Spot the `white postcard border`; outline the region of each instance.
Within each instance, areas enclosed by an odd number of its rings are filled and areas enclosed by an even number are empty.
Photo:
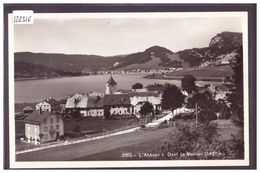
[[[8,43],[9,48],[8,52],[9,56],[8,60],[9,62],[9,128],[10,158],[10,168],[90,168],[119,167],[177,167],[200,166],[249,166],[249,98],[248,83],[249,85],[248,76],[248,23],[247,19],[248,15],[247,12],[157,12],[155,13],[85,13],[61,13],[57,14],[53,13],[34,13],[34,17],[35,19],[43,17],[44,18],[75,18],[79,17],[92,18],[134,18],[138,17],[147,18],[155,17],[159,18],[163,17],[167,18],[186,17],[200,17],[204,18],[225,17],[225,16],[232,17],[240,17],[242,21],[243,39],[243,61],[244,89],[244,128],[245,156],[244,160],[175,160],[153,161],[71,161],[51,162],[47,161],[41,162],[30,162],[22,161],[19,162],[15,160],[15,133],[14,104],[14,34],[14,30],[12,20],[12,14],[8,15]]]

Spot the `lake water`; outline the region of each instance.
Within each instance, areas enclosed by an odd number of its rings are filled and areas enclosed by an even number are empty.
[[[77,93],[100,92],[105,92],[105,83],[109,80],[110,75],[96,75],[92,76],[88,76],[72,77],[49,79],[20,81],[15,81],[15,103],[26,103],[37,102],[41,100],[51,96],[58,100],[66,98],[71,95]],[[128,75],[120,74],[114,74],[113,77],[117,83],[119,89],[131,89],[131,86],[137,82],[141,83],[145,86],[149,84],[159,83],[163,84],[167,82],[178,86],[182,85],[180,81],[172,80],[165,80],[149,79],[143,78],[144,74],[126,74]],[[202,85],[208,82],[200,82]]]

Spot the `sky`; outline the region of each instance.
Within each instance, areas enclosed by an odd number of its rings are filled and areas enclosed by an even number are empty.
[[[140,52],[152,46],[156,45],[168,48],[174,52],[185,49],[194,48],[207,47],[212,37],[221,32],[225,31],[238,32],[242,32],[241,22],[241,18],[237,17],[216,17],[212,18],[208,17],[183,17],[173,18],[169,17],[157,18],[140,18],[136,17],[126,18],[107,17],[103,18],[83,18],[85,17],[75,18],[46,17],[42,16],[34,19],[34,24],[28,25],[14,25],[14,46],[15,52],[23,52],[27,51],[39,53],[54,53],[77,54],[92,54],[106,56],[119,55]]]

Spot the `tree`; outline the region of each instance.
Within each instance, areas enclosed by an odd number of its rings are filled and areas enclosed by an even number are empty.
[[[223,140],[219,139],[216,124],[183,124],[177,123],[175,131],[171,135],[168,141],[163,143],[163,144],[160,148],[161,154],[164,158],[178,160],[197,160],[228,159],[244,159],[244,149],[243,138],[242,140],[243,135],[234,135],[229,139]],[[168,153],[185,153],[184,155],[180,155],[168,156]],[[192,153],[198,153],[194,155]]]
[[[41,142],[43,138],[44,134],[40,133],[39,135],[40,141]]]
[[[104,117],[107,119],[109,119],[111,114],[110,111],[109,107],[104,107]]]
[[[234,71],[234,88],[230,94],[227,94],[227,101],[231,103],[230,107],[232,115],[232,119],[237,126],[243,127],[244,125],[244,116],[243,97],[243,53],[242,48],[241,46],[238,50],[238,54],[232,62],[230,64],[232,65],[230,65]]]
[[[198,118],[198,121],[208,124],[211,120],[213,120],[217,119],[217,114],[215,113],[219,110],[217,102],[213,99],[212,94],[207,91],[206,91],[202,93],[197,93],[188,99],[187,104],[187,108],[193,108],[193,109],[197,108]],[[197,107],[196,106],[197,103]]]
[[[230,119],[231,116],[230,109],[225,102],[225,100],[221,99],[220,98],[217,102],[217,107],[218,111],[217,112],[219,113],[219,117],[217,118],[222,119]]]
[[[206,108],[205,108],[201,110],[200,110],[198,114],[198,120],[199,122],[209,124],[210,121],[218,119],[217,118],[217,116],[215,112],[210,109]]]
[[[198,118],[199,121],[203,123],[209,123],[209,121],[217,119],[216,112],[218,108],[217,109],[217,104],[215,100],[213,99],[211,94],[207,91],[203,92],[205,93],[197,93],[193,95],[194,96],[188,99],[187,107],[190,108],[196,108],[196,104],[197,104]]]
[[[148,117],[146,116],[150,113],[153,113],[153,105],[151,103],[147,102],[145,102],[141,108],[140,110],[140,114],[143,116]]]
[[[185,97],[182,93],[180,89],[175,85],[167,84],[163,92],[162,97],[161,104],[162,108],[166,110],[169,109],[173,112],[176,109],[182,107],[182,105],[184,102],[184,97]]]
[[[70,114],[71,117],[77,119],[77,118],[81,118],[82,117],[79,109],[75,109],[71,110],[69,114]]]
[[[137,82],[137,84],[136,82],[133,86],[132,84],[132,89],[143,89],[143,85],[142,84]]]
[[[70,112],[70,116],[74,118],[80,118],[81,116],[80,110],[77,108],[78,103],[81,101],[80,98],[75,98],[74,101],[74,106],[75,104],[74,110],[73,108]]]
[[[189,74],[187,75],[185,75],[182,79],[181,84],[182,88],[190,94],[191,93],[193,92],[191,91],[196,91],[196,87],[195,82],[196,80],[194,76]]]

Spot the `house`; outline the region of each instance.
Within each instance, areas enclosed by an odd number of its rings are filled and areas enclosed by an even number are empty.
[[[66,112],[70,112],[78,110],[78,112],[79,110],[82,116],[87,116],[87,104],[88,96],[86,95],[77,93],[77,94],[74,95],[68,98],[66,102],[66,107],[65,105]]]
[[[132,114],[130,98],[128,94],[109,94],[104,96],[104,109],[110,110],[109,111],[111,116],[112,115],[123,115]]]
[[[104,93],[94,92],[89,92],[87,95],[87,96],[94,97],[98,96],[103,97],[104,95]]]
[[[106,87],[105,94],[114,94],[115,92],[116,90],[117,92],[117,84],[113,78],[112,76],[112,74],[106,84]]]
[[[29,115],[24,119],[25,125],[25,137],[31,141],[42,141],[40,142],[52,141],[58,139],[59,137],[64,135],[64,126],[63,119],[58,115],[52,112],[48,111],[41,111],[41,109],[37,110],[36,110]]]
[[[140,89],[132,89],[133,92],[147,92],[149,90],[147,88],[144,88]]]
[[[117,92],[116,90],[114,94],[126,94],[134,92],[131,90],[122,89],[118,89]]]
[[[103,106],[104,98],[99,96],[89,96],[87,100],[87,111],[86,116],[99,117],[103,117],[104,115],[104,110]]]
[[[40,101],[40,103],[36,104],[35,109],[36,107],[36,110],[42,109],[40,110],[45,111],[58,111],[60,110],[60,106],[59,102],[54,99],[55,98],[49,97],[51,98],[48,98],[44,100]]]
[[[226,100],[226,97],[227,93],[231,93],[231,91],[232,87],[227,85],[219,85],[221,86],[216,86],[216,89],[215,100]]]
[[[31,113],[35,110],[29,106],[25,106],[27,107],[23,108],[23,113],[26,114],[27,114]]]
[[[158,92],[153,92],[150,91],[146,92],[134,92],[129,94],[131,104],[133,109],[133,113],[138,117],[140,117],[140,113],[139,112],[144,103],[147,102],[151,103],[153,106],[154,112],[155,114],[158,113],[159,110],[161,110],[161,105],[160,107],[161,101],[161,94],[158,94]]]

